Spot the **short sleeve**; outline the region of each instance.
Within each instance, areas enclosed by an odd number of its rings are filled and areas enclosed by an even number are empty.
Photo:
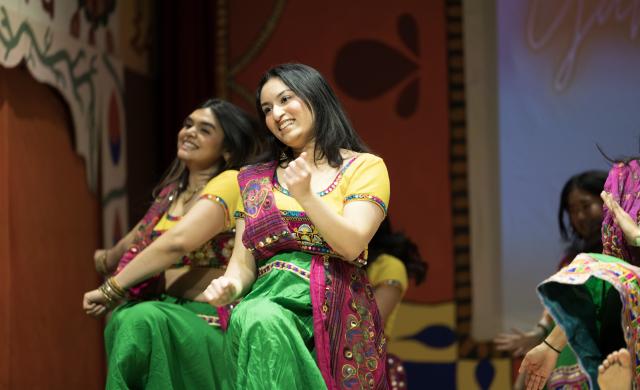
[[[225,215],[225,225],[229,228],[235,226],[235,220],[231,217],[234,215],[240,196],[239,186],[237,180],[238,171],[234,170],[228,170],[219,174],[208,182],[202,191],[200,199],[208,199],[219,204],[224,209]]]
[[[234,216],[235,219],[244,219],[245,217],[244,203],[243,202],[242,196],[239,196],[236,205]]]
[[[385,284],[398,286],[402,290],[402,294],[404,294],[408,287],[408,278],[406,268],[400,259],[387,254],[381,254],[369,267],[367,273],[371,284],[374,288]]]
[[[355,201],[369,201],[379,206],[386,216],[390,194],[390,183],[387,169],[383,160],[376,156],[369,154],[364,154],[358,157],[361,161],[356,161],[357,164],[351,172],[347,171],[345,175],[348,176],[349,182],[343,200],[345,204]]]

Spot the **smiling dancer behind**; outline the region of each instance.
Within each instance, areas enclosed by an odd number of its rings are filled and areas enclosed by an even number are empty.
[[[224,387],[220,381],[225,377],[221,362],[222,334],[217,311],[206,303],[199,294],[212,278],[222,275],[233,246],[234,209],[239,197],[236,169],[245,164],[254,151],[255,123],[245,112],[228,102],[212,99],[201,105],[186,118],[177,138],[177,158],[155,190],[155,201],[139,224],[111,249],[96,251],[96,267],[102,274],[110,274],[117,268],[117,274],[111,277],[98,289],[85,293],[83,306],[88,315],[100,315],[126,297],[128,301],[115,310],[105,330],[105,340],[108,364],[107,389],[134,388],[211,389]]]

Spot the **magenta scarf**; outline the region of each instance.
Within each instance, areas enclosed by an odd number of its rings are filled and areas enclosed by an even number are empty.
[[[633,160],[626,164],[622,163],[616,163],[609,172],[605,185],[604,190],[612,195],[613,197],[628,214],[637,222],[640,209],[640,166],[637,160]],[[603,253],[615,257],[622,259],[636,266],[640,266],[640,260],[629,250],[625,241],[623,232],[618,225],[614,223],[613,215],[608,208],[604,205],[604,216],[602,227]]]
[[[389,385],[386,369],[386,341],[383,334],[383,328],[373,292],[364,270],[346,261],[326,255],[313,253],[311,266],[310,289],[314,321],[314,336],[318,365],[329,390],[342,389],[388,389]],[[256,261],[270,258],[282,251],[304,251],[292,236],[290,228],[275,204],[272,181],[277,166],[276,162],[246,167],[240,171],[238,178],[246,215],[243,242],[246,248],[253,254]]]

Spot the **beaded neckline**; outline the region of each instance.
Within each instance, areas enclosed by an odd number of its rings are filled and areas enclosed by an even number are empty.
[[[166,219],[170,221],[178,221],[183,217],[181,216],[175,216],[168,213],[170,212],[167,212],[166,215]]]
[[[337,186],[347,168],[359,157],[359,154],[348,161],[340,170],[330,185],[325,189],[316,193],[321,197],[326,195],[333,191]],[[277,168],[273,173],[272,183],[273,187],[287,196],[291,196],[289,191],[280,184],[278,180],[277,173]]]

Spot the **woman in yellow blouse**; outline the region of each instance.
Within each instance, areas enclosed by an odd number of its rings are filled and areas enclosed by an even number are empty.
[[[391,336],[399,305],[408,287],[408,279],[413,279],[417,285],[423,282],[426,276],[428,265],[421,257],[416,244],[411,241],[405,234],[392,231],[390,220],[386,218],[382,223],[380,227],[369,244],[369,262],[367,268],[367,273],[370,282],[373,287],[378,307],[384,322],[385,334]]]
[[[239,389],[352,388],[385,389],[389,387],[385,367],[386,349],[380,317],[364,269],[366,247],[386,213],[389,196],[389,180],[385,164],[381,158],[369,153],[351,126],[333,91],[318,71],[303,64],[282,64],[267,71],[260,82],[255,102],[269,133],[267,154],[262,163],[242,169],[238,176],[242,200],[237,219],[236,244],[225,275],[213,281],[204,293],[214,306],[224,305],[243,295],[242,301],[234,308],[225,338],[224,359],[232,386]]]
[[[233,247],[234,212],[239,196],[237,180],[238,168],[245,164],[254,151],[255,123],[244,111],[226,101],[211,99],[192,112],[185,120],[177,138],[177,158],[154,192],[154,203],[140,223],[111,249],[96,251],[96,267],[104,274],[115,272],[101,287],[84,295],[83,306],[88,315],[99,316],[125,298],[129,300],[115,310],[105,330],[105,341],[108,360],[107,388],[210,389],[223,387],[224,373],[219,360],[222,349],[222,334],[219,313],[204,301],[200,294],[211,279],[223,274]]]
[[[421,257],[416,244],[411,241],[406,235],[392,230],[388,216],[382,223],[380,227],[369,244],[369,263],[367,267],[367,274],[374,291],[375,298],[384,324],[384,332],[388,339],[393,336],[393,327],[400,303],[408,287],[409,279],[413,279],[417,285],[425,279],[428,265]],[[388,354],[387,365],[392,389],[402,389],[407,388],[407,382],[401,360],[392,354]]]

